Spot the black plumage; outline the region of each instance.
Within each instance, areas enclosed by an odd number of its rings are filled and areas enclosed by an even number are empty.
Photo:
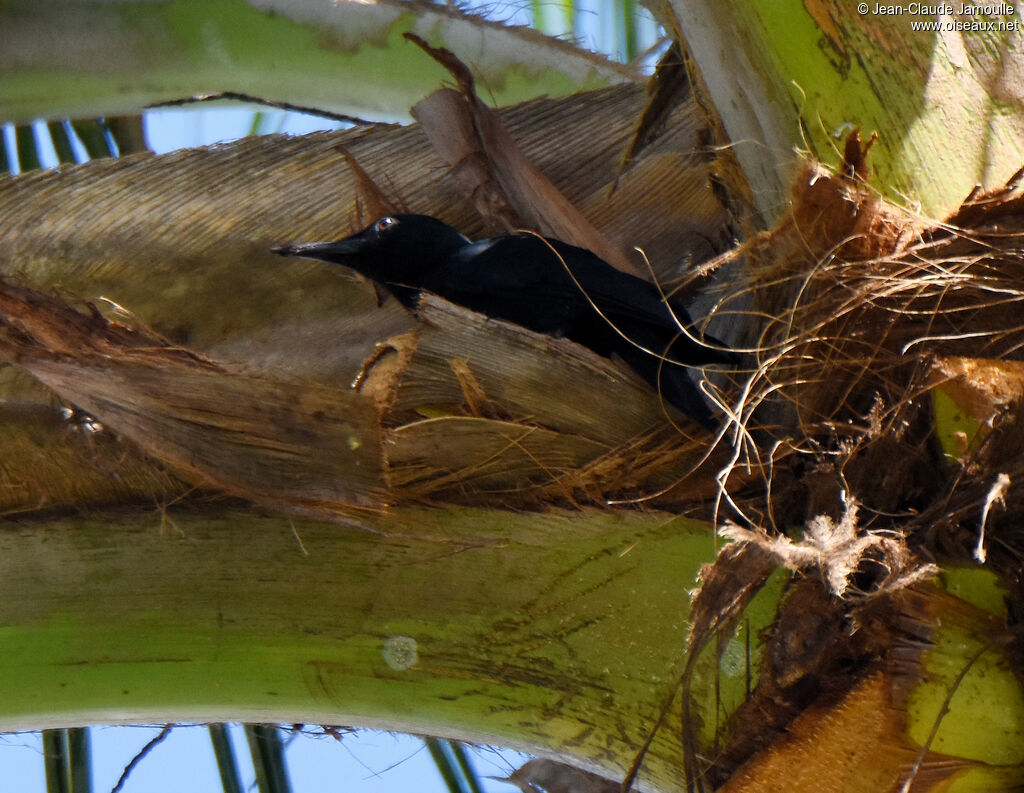
[[[713,424],[710,410],[685,368],[715,363],[734,364],[737,357],[709,336],[704,345],[681,332],[682,325],[692,337],[692,321],[683,306],[674,300],[665,301],[657,286],[616,269],[586,249],[530,234],[516,234],[472,242],[443,221],[424,215],[383,216],[361,232],[335,242],[299,244],[272,249],[281,255],[313,258],[344,265],[387,288],[404,306],[415,310],[420,293],[426,291],[480,313],[556,337],[564,337],[584,345],[603,356],[621,358],[672,405],[706,426]]]

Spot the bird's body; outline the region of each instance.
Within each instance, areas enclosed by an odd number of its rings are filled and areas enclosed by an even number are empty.
[[[309,257],[345,265],[383,285],[409,309],[415,309],[421,292],[426,291],[480,313],[556,337],[564,337],[581,344],[606,357],[618,356],[677,408],[707,426],[711,423],[711,413],[685,368],[714,363],[735,363],[735,356],[712,338],[709,347],[688,337],[681,329],[692,335],[691,320],[683,306],[672,300],[666,301],[655,285],[617,270],[588,250],[530,234],[517,234],[472,242],[453,228],[436,219],[421,215],[397,215],[380,218],[365,230],[337,242],[286,246],[274,250],[284,255]]]

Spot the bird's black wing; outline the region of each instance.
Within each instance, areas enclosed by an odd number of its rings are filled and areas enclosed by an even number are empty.
[[[576,324],[585,305],[580,294],[543,241],[528,234],[484,240],[465,246],[425,278],[423,288],[449,300],[489,316],[507,320],[539,332],[558,337],[563,336]]]
[[[674,359],[685,365],[699,365],[707,363],[732,363],[736,360],[731,352],[712,349],[725,346],[712,337],[707,338],[708,346],[701,343],[690,316],[682,303],[667,298],[659,288],[652,283],[615,269],[589,251],[552,240],[553,246],[572,271],[572,285],[600,316],[600,320],[618,339],[614,345],[617,352],[623,343],[630,343],[660,355],[666,353],[670,346],[675,352]]]
[[[527,234],[481,241],[464,247],[424,280],[423,288],[449,300],[492,317],[504,319],[545,334],[568,337],[604,356],[619,356],[675,406],[708,427],[712,426],[711,414],[684,367],[661,361],[662,355],[679,364],[693,366],[716,362],[734,362],[733,354],[708,348],[682,334],[679,325],[689,327],[691,320],[682,305],[667,304],[655,285],[616,270],[591,252],[553,240],[546,241]]]
[[[424,286],[446,298],[489,315],[504,318],[543,333],[572,338],[607,356],[619,347],[623,336],[646,348],[656,347],[660,355],[673,341],[680,364],[735,363],[732,353],[711,349],[722,344],[708,337],[709,348],[687,338],[680,328],[693,335],[692,321],[682,304],[665,300],[655,285],[615,269],[588,250],[554,240],[545,240],[529,234],[480,241],[461,249],[438,274],[440,282]]]

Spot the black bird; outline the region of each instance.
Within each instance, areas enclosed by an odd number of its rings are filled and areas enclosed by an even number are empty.
[[[684,335],[680,326],[693,336],[691,317],[677,301],[665,300],[656,285],[618,270],[589,251],[557,240],[522,233],[472,242],[452,227],[430,216],[401,214],[381,217],[363,231],[335,242],[288,245],[271,249],[281,255],[313,258],[346,266],[385,287],[409,309],[414,309],[423,290],[475,311],[555,337],[564,337],[586,346],[604,357],[618,356],[680,411],[706,426],[713,426],[712,414],[685,368],[715,363],[734,364],[737,357],[716,340],[706,336],[709,347]]]

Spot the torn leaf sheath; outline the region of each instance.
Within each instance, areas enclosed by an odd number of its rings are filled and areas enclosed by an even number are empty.
[[[482,316],[426,294],[421,302],[419,330],[392,339],[369,366],[356,391],[341,383],[326,384],[246,373],[172,346],[148,330],[127,328],[27,287],[11,287],[0,292],[5,312],[0,348],[6,358],[145,454],[171,467],[186,483],[262,503],[327,513],[353,507],[381,507],[405,498],[531,504],[604,500],[609,494],[642,493],[645,488],[684,481],[704,457],[703,443],[679,435],[666,422],[658,397],[630,372],[578,345]],[[568,392],[582,395],[577,401],[562,398]]]
[[[255,500],[266,500],[331,509],[349,506],[378,506],[384,503],[376,409],[370,401],[349,390],[306,381],[289,381],[237,372],[175,346],[147,330],[130,328],[109,321],[96,311],[82,312],[60,299],[32,289],[0,282],[0,355],[34,376],[61,398],[89,413],[106,426],[129,439],[140,449],[183,473],[186,479]]]
[[[361,393],[372,396],[381,407],[387,475],[397,497],[493,501],[528,504],[574,501],[602,501],[613,494],[642,493],[678,484],[675,494],[664,493],[664,503],[707,495],[704,478],[695,475],[706,452],[704,437],[689,439],[667,422],[657,396],[629,371],[579,345],[486,317],[431,295],[423,295],[419,309],[420,325],[417,331],[387,341],[359,380]]]

